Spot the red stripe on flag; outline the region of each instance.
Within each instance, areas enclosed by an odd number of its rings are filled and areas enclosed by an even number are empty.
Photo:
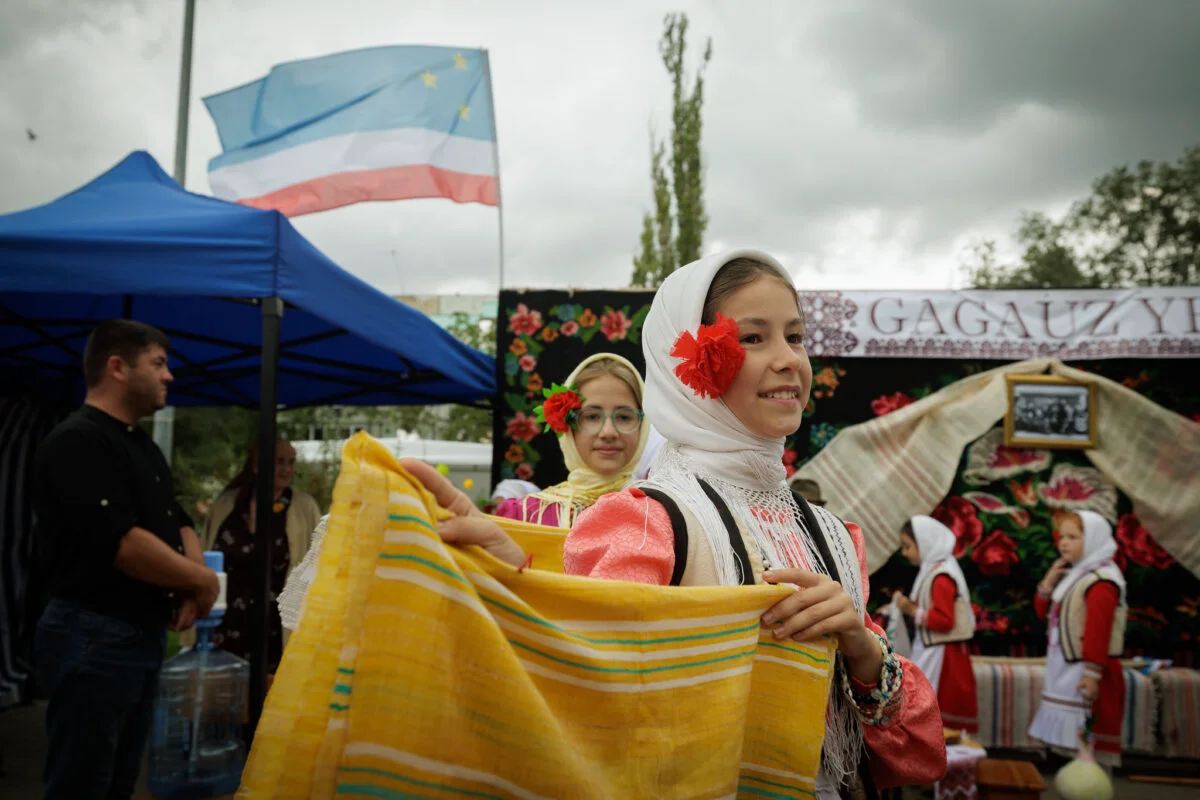
[[[360,202],[405,200],[427,198],[445,198],[460,203],[478,203],[497,206],[497,189],[495,176],[472,175],[440,169],[430,165],[413,165],[385,169],[347,172],[325,176],[284,188],[259,197],[242,199],[239,203],[261,209],[276,210],[290,217],[332,209]]]

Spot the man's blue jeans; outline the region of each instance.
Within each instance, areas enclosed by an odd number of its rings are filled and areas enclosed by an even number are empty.
[[[45,800],[125,800],[134,794],[151,724],[165,645],[165,629],[151,630],[81,608],[71,602],[55,599],[49,603],[38,624],[35,642],[35,662],[49,700],[46,715],[48,746],[44,775]]]

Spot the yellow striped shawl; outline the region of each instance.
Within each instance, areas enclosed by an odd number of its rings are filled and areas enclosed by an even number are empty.
[[[519,572],[475,548],[447,548],[436,535],[433,521],[447,515],[381,444],[360,432],[347,443],[315,580],[270,691],[238,796],[292,798],[572,798],[762,797],[812,799],[824,732],[833,656],[831,639],[804,646],[761,634],[758,617],[789,591],[778,586],[687,588],[650,586],[561,575],[561,531],[499,520],[534,556],[534,568]]]

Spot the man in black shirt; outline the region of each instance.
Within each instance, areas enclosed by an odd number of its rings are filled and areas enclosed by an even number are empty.
[[[98,324],[84,348],[84,373],[88,391],[84,405],[55,428],[43,442],[36,457],[33,478],[37,546],[45,565],[51,600],[41,618],[36,632],[35,659],[49,698],[45,723],[49,742],[43,785],[47,800],[132,797],[150,728],[168,625],[180,631],[208,613],[219,592],[217,576],[205,566],[193,523],[175,499],[170,466],[137,421],[165,405],[167,385],[173,379],[167,365],[167,338],[153,327],[125,319]]]

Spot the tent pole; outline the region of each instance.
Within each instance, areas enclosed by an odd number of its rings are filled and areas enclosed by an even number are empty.
[[[188,119],[192,65],[192,48],[194,24],[194,0],[185,0],[184,28],[182,42],[181,66],[177,118],[177,128],[174,167],[174,178],[182,188],[185,182],[188,133]],[[174,409],[169,406],[154,412],[153,439],[162,451],[168,464],[172,464],[173,443]],[[131,318],[127,312],[126,318]]]
[[[499,286],[498,291],[504,289],[505,277],[504,233],[503,210],[500,182],[500,168],[498,144],[498,137],[495,118],[495,104],[492,86],[492,80],[489,54],[487,48],[481,48],[482,62],[485,75],[489,106],[490,120],[492,131],[493,156],[496,173],[496,189],[499,241]]]
[[[270,535],[273,505],[275,501],[274,488],[276,437],[276,414],[281,323],[284,302],[278,297],[263,298],[261,305],[262,322],[261,379],[259,414],[258,465],[256,477],[255,552],[261,582],[248,634],[253,645],[250,661],[249,723],[252,737],[258,725],[267,691],[267,668],[270,622],[274,613],[270,597],[272,553],[272,539]]]

